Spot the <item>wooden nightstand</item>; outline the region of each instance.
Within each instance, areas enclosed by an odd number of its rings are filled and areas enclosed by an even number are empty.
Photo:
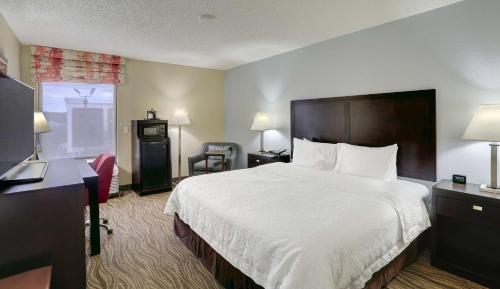
[[[459,185],[447,180],[442,180],[433,187],[431,218],[432,224],[432,244],[431,265],[446,270],[489,287],[500,288],[500,194],[484,193],[479,191],[479,185],[473,184]]]
[[[276,156],[272,154],[266,153],[255,152],[253,153],[248,153],[247,156],[247,164],[248,168],[250,168],[265,164],[267,164],[277,162],[282,162],[289,163],[290,161],[290,155],[288,154],[283,154],[279,156]]]

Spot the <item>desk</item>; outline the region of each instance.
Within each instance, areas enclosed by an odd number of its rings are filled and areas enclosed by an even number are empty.
[[[47,172],[43,181],[39,182],[0,187],[0,252],[0,278],[41,267],[51,265],[52,269],[51,289],[58,289],[69,288],[74,289],[86,289],[84,195],[88,189],[92,221],[94,225],[91,229],[91,254],[98,254],[100,250],[99,240],[97,175],[85,160],[65,159],[49,160]]]

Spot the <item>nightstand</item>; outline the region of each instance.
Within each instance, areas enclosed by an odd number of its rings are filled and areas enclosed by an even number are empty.
[[[432,244],[431,265],[477,282],[488,287],[500,288],[500,194],[480,192],[478,184],[469,184],[463,185],[455,184],[448,180],[442,180],[433,187],[431,216],[432,226]]]
[[[276,156],[273,154],[257,152],[253,152],[255,153],[248,153],[247,156],[247,164],[248,168],[250,168],[265,164],[267,164],[277,162],[282,162],[289,163],[290,161],[290,155],[288,154],[281,154],[280,156]]]

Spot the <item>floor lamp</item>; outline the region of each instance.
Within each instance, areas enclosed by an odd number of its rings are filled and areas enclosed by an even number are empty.
[[[170,124],[178,126],[178,168],[177,185],[181,180],[181,136],[182,126],[190,125],[191,121],[188,116],[186,112],[181,110],[179,110],[175,112]]]

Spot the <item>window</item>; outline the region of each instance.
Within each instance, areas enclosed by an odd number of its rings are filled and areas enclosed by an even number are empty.
[[[74,83],[64,82],[43,82],[41,86],[41,108],[45,115],[52,131],[40,134],[40,140],[43,150],[42,155],[44,159],[48,159],[68,157],[79,157],[83,158],[94,157],[103,152],[116,153],[116,123],[115,86],[111,84]]]

